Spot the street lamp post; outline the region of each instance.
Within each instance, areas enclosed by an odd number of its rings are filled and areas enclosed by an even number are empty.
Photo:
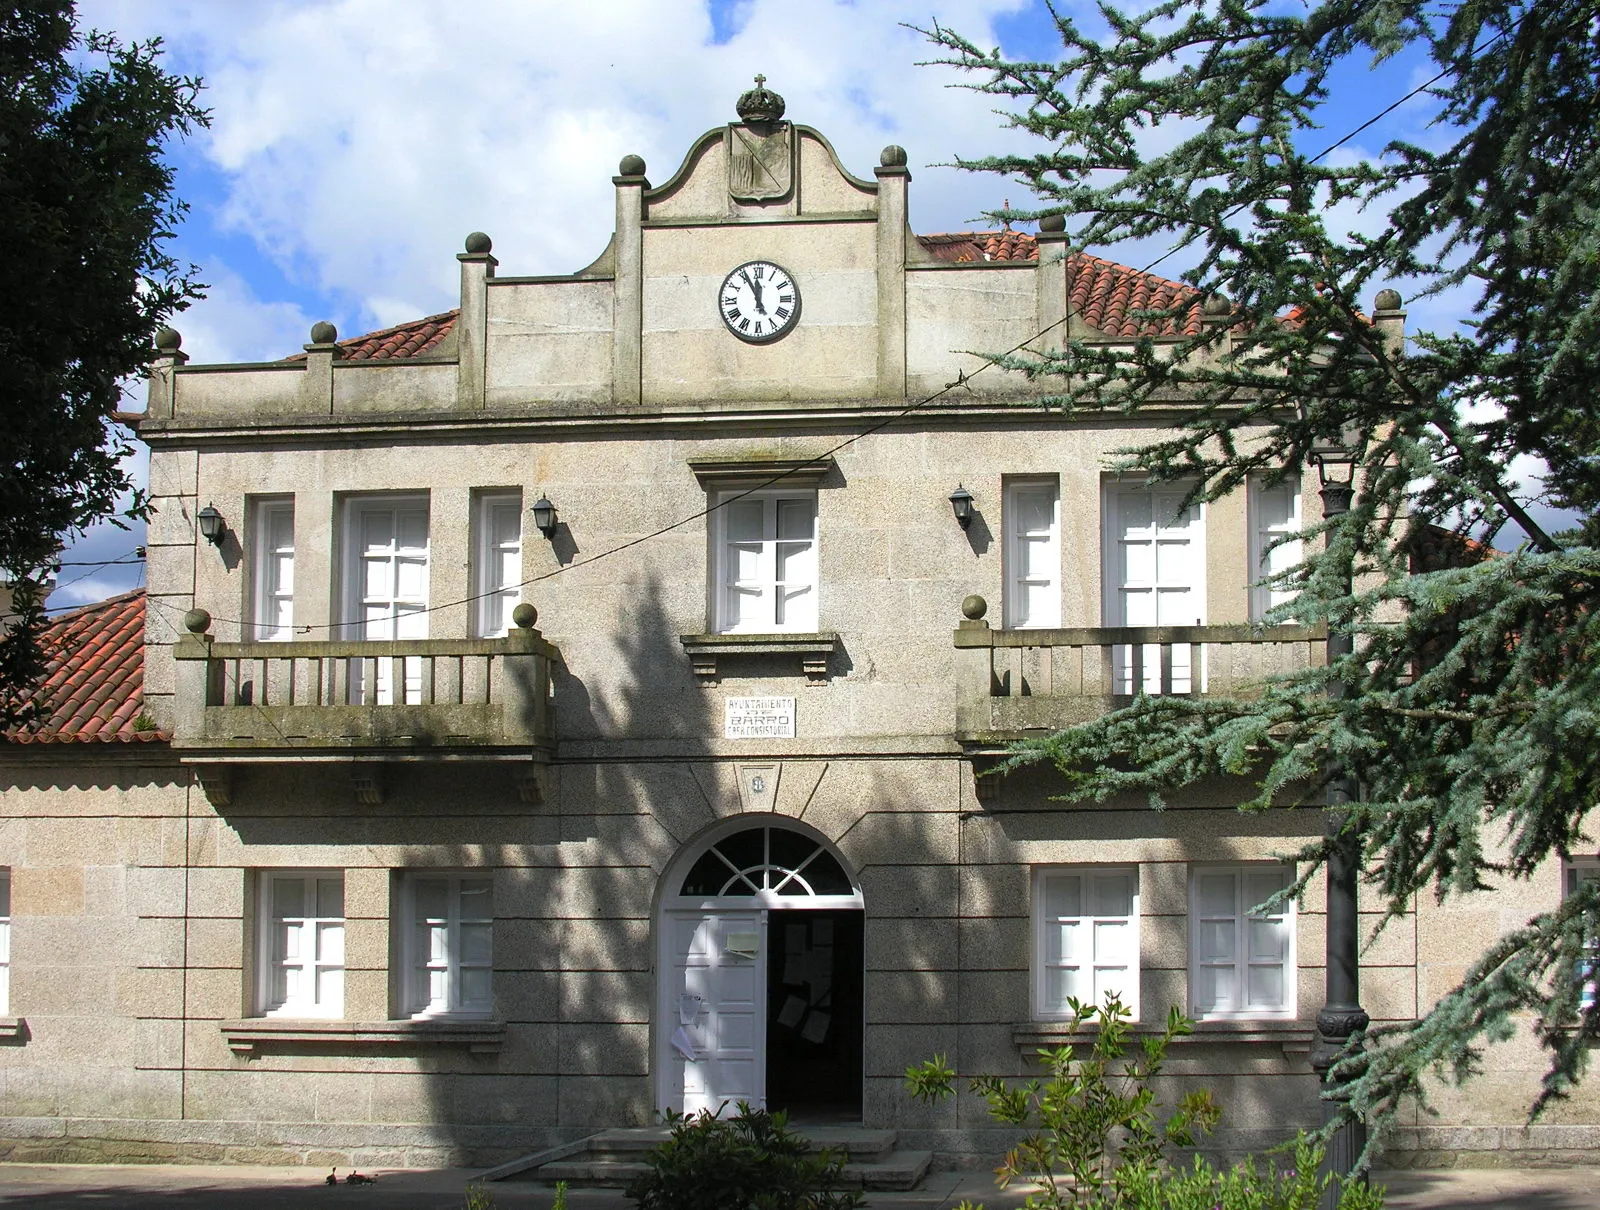
[[[1371,1020],[1359,1000],[1359,929],[1357,895],[1361,853],[1359,834],[1346,829],[1346,806],[1357,798],[1356,779],[1344,767],[1331,767],[1326,787],[1325,827],[1329,845],[1326,867],[1325,996],[1316,1020],[1318,1039],[1310,1059],[1323,1084],[1327,1085],[1331,1069],[1353,1035],[1365,1029]],[[1319,472],[1324,519],[1330,521],[1347,513],[1352,503],[1357,455],[1352,444],[1340,442],[1314,448],[1311,457]],[[1366,1145],[1366,1124],[1358,1119],[1346,1123],[1328,1142],[1324,1169],[1346,1178]],[[1354,639],[1348,627],[1329,629],[1326,648],[1329,666],[1354,652]],[[1336,1100],[1323,1099],[1323,1124],[1334,1122],[1342,1110]],[[1343,699],[1347,686],[1337,677],[1326,688],[1330,699]],[[1322,1201],[1324,1210],[1337,1207],[1337,1188],[1332,1186]],[[1343,582],[1347,595],[1352,586],[1348,569]]]

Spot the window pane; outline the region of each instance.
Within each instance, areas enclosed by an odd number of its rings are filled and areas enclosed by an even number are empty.
[[[1253,917],[1248,920],[1249,957],[1252,962],[1280,962],[1287,956],[1287,926],[1281,919],[1265,919]]]
[[[1081,944],[1080,940],[1083,926],[1075,919],[1054,925],[1047,930],[1047,936],[1052,942],[1048,959],[1052,962],[1077,963],[1087,956],[1081,952]]]
[[[1053,874],[1045,878],[1045,908],[1047,916],[1054,917],[1077,916],[1082,913],[1081,878],[1075,875]]]
[[[485,921],[492,919],[492,879],[479,877],[461,879],[461,919]]]
[[[1283,982],[1284,972],[1281,965],[1253,965],[1248,968],[1249,994],[1247,1007],[1256,1010],[1270,1010],[1282,1007],[1285,1003]]]
[[[1130,916],[1132,912],[1132,878],[1126,873],[1098,874],[1091,878],[1091,892],[1090,914],[1097,916]]]
[[[273,915],[275,919],[304,916],[304,879],[275,877],[271,879],[272,889]]]
[[[341,969],[319,971],[317,977],[317,1005],[331,1012],[342,1011],[342,995],[343,973]]]
[[[417,879],[414,885],[415,902],[418,916],[425,919],[442,919],[448,915],[448,880],[433,878]]]
[[[488,964],[491,960],[492,925],[484,924],[468,924],[461,927],[461,961],[466,964]]]
[[[462,1008],[486,1009],[490,1006],[491,998],[490,994],[491,976],[489,970],[481,969],[464,969],[461,975],[462,997]]]
[[[803,539],[808,540],[813,537],[813,503],[810,498],[803,499],[778,499],[777,504],[777,528],[776,537],[783,540]]]
[[[318,925],[318,951],[316,958],[317,962],[327,965],[342,965],[344,961],[344,927],[342,923]]]
[[[1045,974],[1045,997],[1047,1005],[1057,1011],[1065,1011],[1069,997],[1076,997],[1081,1000],[1088,999],[1093,989],[1085,988],[1078,970],[1071,968],[1057,968],[1048,968]]]
[[[1219,961],[1232,962],[1235,957],[1235,925],[1232,920],[1220,921],[1201,921],[1197,925],[1198,958],[1205,962]]]
[[[303,924],[296,922],[282,924],[277,930],[276,935],[278,939],[278,960],[286,962],[303,962],[302,937]]]
[[[1094,959],[1097,964],[1125,965],[1135,956],[1131,954],[1132,927],[1128,921],[1099,921],[1094,924]]]
[[[1248,911],[1263,903],[1274,894],[1283,889],[1290,881],[1287,870],[1281,867],[1249,871],[1245,887],[1245,901],[1241,906]]]
[[[1232,872],[1220,873],[1201,873],[1197,879],[1197,901],[1200,913],[1206,916],[1232,916],[1236,913],[1235,898],[1235,876]]]
[[[425,509],[405,508],[398,511],[399,542],[397,544],[399,548],[410,551],[426,551],[428,544],[428,515]]]
[[[326,919],[331,918],[342,918],[344,914],[343,901],[343,877],[321,878],[316,879],[317,893],[316,916]]]
[[[1133,996],[1134,983],[1127,968],[1107,967],[1103,968],[1097,967],[1095,971],[1095,982],[1094,999],[1096,1004],[1103,1004],[1114,995],[1125,1006],[1130,1006]]]
[[[1196,973],[1195,1011],[1232,1008],[1234,1004],[1234,968],[1230,966],[1211,966],[1199,968]]]
[[[732,542],[760,542],[764,537],[764,521],[765,509],[762,500],[745,498],[724,506],[727,538]]]

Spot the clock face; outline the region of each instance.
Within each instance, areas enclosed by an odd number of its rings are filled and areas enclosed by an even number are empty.
[[[801,300],[798,287],[788,272],[770,261],[756,260],[738,266],[727,275],[719,290],[718,309],[728,330],[734,335],[750,343],[766,343],[780,338],[793,329],[799,318]]]

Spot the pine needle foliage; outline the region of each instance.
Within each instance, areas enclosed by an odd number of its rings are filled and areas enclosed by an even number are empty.
[[[1208,501],[1305,467],[1315,445],[1335,438],[1360,452],[1355,497],[1347,515],[1305,526],[1305,562],[1276,585],[1299,591],[1267,619],[1353,631],[1356,654],[1231,697],[1140,697],[1126,709],[1019,748],[1015,760],[1053,760],[1075,801],[1138,791],[1153,802],[1217,773],[1242,778],[1244,809],[1322,805],[1328,778],[1350,771],[1362,785],[1341,826],[1359,837],[1364,877],[1397,915],[1423,894],[1445,899],[1527,878],[1549,859],[1597,850],[1583,822],[1600,796],[1600,416],[1600,32],[1590,0],[1468,0],[1445,6],[1412,0],[1169,0],[1131,13],[1106,5],[1082,19],[1056,11],[1063,52],[1059,62],[1012,62],[940,26],[923,31],[969,86],[1000,99],[1005,122],[1039,138],[1039,151],[958,163],[1025,182],[1038,206],[1005,217],[1065,216],[1074,244],[1099,249],[1133,239],[1183,249],[1210,322],[1175,343],[1062,340],[1058,351],[991,359],[1033,377],[1068,419],[1149,418],[1150,440],[1123,452],[1113,468],[1192,485],[1192,500]],[[1600,929],[1600,887],[1590,885],[1496,942],[1421,1021],[1371,1028],[1333,1069],[1345,1109],[1382,1127],[1408,1097],[1426,1104],[1429,1073],[1468,1077],[1519,1016],[1532,1020],[1550,1059],[1535,1114],[1573,1088],[1600,1027],[1600,1008],[1579,995]],[[1405,52],[1431,58],[1437,119],[1426,144],[1393,142],[1372,158],[1327,154],[1346,131],[1318,128],[1334,75]],[[1460,329],[1389,338],[1367,310],[1379,290],[1400,283],[1418,295],[1475,299]],[[1525,454],[1547,467],[1542,501],[1524,499],[1509,466]],[[1379,234],[1349,234],[1337,216],[1356,207],[1389,217]],[[1548,532],[1529,510],[1537,502],[1577,518],[1564,532]],[[1305,848],[1297,895],[1327,852],[1322,841]],[[1483,544],[1502,532],[1521,548],[1493,558]]]

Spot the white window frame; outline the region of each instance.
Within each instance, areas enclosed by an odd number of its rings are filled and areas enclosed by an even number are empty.
[[[345,930],[345,881],[343,869],[265,870],[258,874],[256,1011],[264,1017],[311,1018],[342,1018],[344,1014]],[[289,880],[310,884],[302,887],[302,907],[311,911],[291,916],[276,915],[276,886]],[[338,882],[340,909],[338,916],[318,912],[319,882]],[[302,991],[298,996],[287,991],[289,983],[297,981]],[[299,975],[296,981],[287,977],[292,973]],[[290,953],[298,948],[298,959]]]
[[[348,639],[379,642],[396,640],[404,627],[417,631],[407,638],[427,638],[429,617],[432,545],[431,540],[431,502],[428,493],[380,493],[345,496],[340,504],[341,548],[340,556],[342,633]],[[388,613],[377,623],[378,634],[369,634],[365,613],[369,602],[365,592],[367,554],[362,538],[362,517],[370,512],[398,512],[402,509],[421,509],[425,518],[421,591],[413,599],[400,596],[397,570],[391,578],[393,594],[386,599]],[[392,662],[379,658],[375,686],[364,686],[361,659],[348,661],[348,704],[421,704],[422,658],[408,655],[404,660],[404,686],[398,695],[390,683]],[[396,569],[406,556],[401,545],[397,523],[390,565]],[[404,618],[418,619],[413,627],[402,626]]]
[[[1600,884],[1600,857],[1592,858],[1574,858],[1566,861],[1563,873],[1563,896],[1570,896],[1576,892],[1580,883],[1592,881]],[[1576,973],[1576,977],[1584,984],[1580,997],[1580,1006],[1587,1007],[1600,998],[1600,937],[1588,939],[1588,947],[1596,951],[1595,958]]]
[[[1248,953],[1248,922],[1258,918],[1246,914],[1262,900],[1252,898],[1247,889],[1246,876],[1272,871],[1280,875],[1280,884],[1285,887],[1295,878],[1293,868],[1281,862],[1251,862],[1243,863],[1192,864],[1189,869],[1189,1015],[1196,1020],[1295,1019],[1297,1011],[1298,968],[1296,942],[1297,924],[1296,907],[1292,900],[1284,904],[1277,919],[1281,921],[1284,945],[1282,958],[1273,964],[1251,960]],[[1247,988],[1248,968],[1253,965],[1278,965],[1281,969],[1282,1002],[1271,1007],[1229,1006],[1204,1006],[1199,1002],[1200,972],[1204,965],[1222,965],[1203,961],[1200,951],[1203,925],[1213,917],[1202,917],[1199,902],[1199,883],[1201,875],[1228,873],[1236,875],[1233,910],[1230,916],[1213,918],[1232,920],[1234,987]]]
[[[1129,626],[1123,589],[1121,546],[1125,531],[1124,502],[1140,493],[1154,492],[1181,497],[1193,485],[1184,483],[1155,483],[1138,476],[1106,478],[1101,489],[1101,544],[1102,616],[1107,627]],[[1202,647],[1198,676],[1187,645],[1160,646],[1146,643],[1141,654],[1136,646],[1120,645],[1113,646],[1113,687],[1116,694],[1134,693],[1133,674],[1137,656],[1142,655],[1144,670],[1143,690],[1153,695],[1162,691],[1163,663],[1171,663],[1172,691],[1176,694],[1205,693],[1207,682],[1206,648]],[[1185,586],[1192,609],[1180,619],[1151,623],[1162,626],[1206,625],[1207,615],[1207,534],[1210,512],[1205,502],[1197,502],[1193,522],[1185,527],[1196,574],[1191,583]],[[1164,583],[1158,576],[1147,584],[1158,620],[1161,612],[1161,593]],[[1151,527],[1158,572],[1161,531],[1171,528],[1158,520]]]
[[[1278,482],[1269,484],[1270,475],[1250,474],[1247,483],[1247,522],[1249,529],[1249,619],[1254,622],[1260,621],[1271,608],[1294,599],[1297,592],[1272,588],[1261,581],[1273,573],[1273,563],[1285,571],[1304,560],[1303,540],[1297,536],[1273,543],[1288,534],[1299,535],[1303,528],[1302,480],[1298,473],[1291,472]],[[1280,526],[1264,519],[1262,497],[1265,492],[1287,490],[1290,504],[1290,515]]]
[[[509,633],[511,613],[520,600],[522,575],[521,566],[523,523],[521,490],[480,491],[474,498],[472,591],[474,596],[475,633],[477,637],[500,637]],[[496,520],[508,514],[516,520],[516,538],[497,537]],[[508,558],[512,564],[509,571],[506,566]]]
[[[11,965],[11,870],[7,867],[0,867],[0,1017],[9,1013],[9,977]]]
[[[490,1019],[493,1014],[493,912],[494,882],[492,871],[480,870],[432,870],[407,872],[402,879],[403,960],[402,1013],[413,1019],[459,1018],[464,1019]],[[429,880],[446,882],[447,915],[424,919],[420,914],[417,891],[420,884]],[[489,883],[489,915],[464,919],[462,913],[462,885],[467,881]],[[465,959],[462,932],[463,925],[484,926],[490,939],[486,958],[469,961]],[[470,969],[486,971],[486,992],[478,999],[467,999],[463,971]],[[425,954],[421,936],[424,927],[443,930],[442,956],[436,955],[431,944]],[[430,990],[433,972],[444,972],[444,997],[435,997]]]
[[[1103,865],[1090,864],[1040,867],[1034,870],[1032,906],[1033,936],[1033,1008],[1037,1021],[1071,1019],[1072,1014],[1065,1001],[1051,1002],[1049,971],[1057,967],[1065,969],[1068,963],[1052,961],[1051,929],[1068,920],[1088,925],[1090,980],[1090,996],[1078,995],[1079,1001],[1089,1003],[1096,980],[1095,971],[1113,964],[1102,961],[1096,947],[1096,924],[1111,923],[1126,925],[1125,961],[1116,965],[1128,968],[1127,986],[1116,989],[1121,1003],[1129,1009],[1135,1022],[1140,1019],[1141,946],[1140,929],[1140,882],[1138,865]],[[1088,911],[1088,879],[1099,876],[1126,876],[1131,882],[1130,909],[1127,915],[1097,916]],[[1050,884],[1066,877],[1079,877],[1080,882],[1079,913],[1056,913],[1049,910]]]
[[[295,503],[292,496],[252,499],[248,508],[251,537],[250,563],[253,634],[256,641],[288,641],[294,637],[294,623]],[[284,585],[282,573],[286,566],[288,583]],[[283,541],[285,526],[288,542]]]
[[[726,634],[817,633],[819,622],[820,568],[818,530],[818,491],[808,487],[751,491],[731,489],[714,492],[710,528],[709,591],[712,632]],[[752,502],[764,505],[763,536],[759,543],[757,578],[740,582],[757,587],[767,601],[761,618],[751,623],[734,624],[729,606],[730,583],[729,522],[731,507]],[[777,511],[782,502],[805,501],[810,507],[811,526],[809,539],[779,540],[776,535]],[[812,572],[808,580],[777,581],[778,546],[794,544],[809,541]],[[801,586],[801,593],[792,601],[783,600],[780,589],[789,586]],[[777,618],[781,604],[785,616]]]
[[[1003,484],[1002,523],[1004,534],[1004,626],[1009,629],[1051,629],[1060,627],[1061,594],[1060,490],[1058,476],[1007,476]],[[1022,496],[1049,492],[1050,520],[1047,532],[1022,531]],[[1022,553],[1026,542],[1037,542],[1042,548],[1042,562],[1051,571],[1047,578],[1024,575],[1030,562]],[[1044,587],[1045,609],[1035,617],[1025,611],[1031,595],[1024,590],[1030,586]]]

